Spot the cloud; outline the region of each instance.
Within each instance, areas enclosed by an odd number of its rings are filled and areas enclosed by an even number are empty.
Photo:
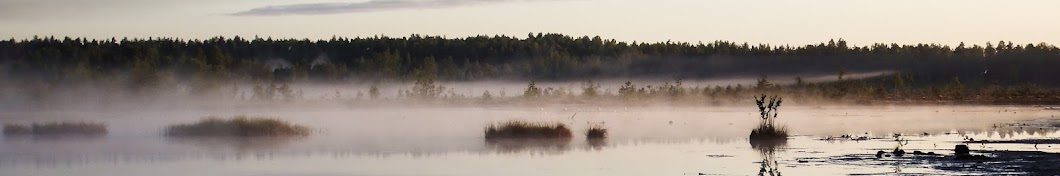
[[[371,0],[366,2],[346,3],[314,3],[268,6],[252,9],[231,14],[235,16],[270,16],[293,15],[318,15],[348,13],[356,13],[392,10],[409,9],[432,8],[443,8],[465,6],[477,5],[493,3],[502,3],[528,1],[542,1],[540,0]]]

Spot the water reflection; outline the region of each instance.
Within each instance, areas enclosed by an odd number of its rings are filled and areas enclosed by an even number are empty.
[[[1002,139],[1004,139],[1016,136],[1034,136],[1045,137],[1049,135],[1057,132],[1060,128],[1054,124],[1042,123],[1012,123],[1008,124],[1004,124],[994,125],[992,129],[981,132],[979,133],[984,133],[988,137],[992,137],[995,135]]]
[[[608,145],[608,143],[607,139],[587,139],[587,148],[590,150],[595,151],[599,151],[601,150]]]
[[[570,149],[571,138],[562,138],[558,139],[489,139],[485,140],[485,145],[488,151],[491,151],[500,154],[533,153],[534,154],[545,154],[556,155],[561,154]]]
[[[1008,140],[1054,138],[1058,135],[1055,121],[1042,122],[1022,121],[1040,118],[1028,113],[1001,115],[973,112],[936,113],[935,108],[900,107],[896,108],[843,108],[797,111],[782,119],[784,123],[799,133],[788,140],[775,143],[747,142],[747,129],[757,123],[757,119],[742,117],[750,114],[746,108],[723,109],[665,108],[632,108],[628,111],[579,113],[577,121],[603,121],[616,130],[605,140],[587,140],[578,135],[575,139],[544,141],[483,141],[481,134],[481,124],[512,118],[537,118],[560,121],[569,119],[571,113],[518,108],[500,110],[492,109],[369,109],[316,111],[271,109],[263,113],[285,117],[300,117],[285,119],[327,130],[324,134],[311,136],[306,139],[263,138],[166,138],[158,134],[158,127],[195,119],[143,118],[139,116],[166,117],[199,117],[203,115],[224,115],[230,112],[197,111],[149,112],[124,116],[107,122],[119,127],[103,138],[0,137],[0,175],[57,175],[40,172],[53,170],[84,175],[103,175],[140,170],[158,169],[187,170],[178,174],[193,175],[200,173],[234,173],[246,169],[265,170],[296,175],[312,175],[324,170],[349,175],[470,175],[467,170],[490,168],[503,171],[480,174],[519,173],[526,175],[659,175],[658,170],[686,170],[719,175],[744,175],[757,168],[760,175],[780,175],[780,166],[785,172],[821,175],[914,173],[937,173],[936,169],[914,161],[878,160],[870,153],[886,149],[894,143],[888,138],[894,133],[910,134],[912,140],[909,149],[947,153],[955,143],[964,142],[955,132],[980,140],[998,141],[1000,137]],[[1049,152],[1060,152],[1057,143],[1036,145],[1024,142],[1016,144],[977,144],[972,147],[986,146],[986,150],[1039,150]],[[845,140],[827,141],[817,140],[830,135],[867,136],[865,141]],[[420,174],[397,173],[412,170],[421,169]],[[856,113],[859,117],[826,115]],[[248,108],[231,114],[240,114],[257,110]],[[720,157],[700,157],[702,153],[715,154]],[[84,165],[65,169],[64,165]],[[748,143],[755,150],[746,150]],[[576,130],[584,127],[572,125]],[[781,167],[778,161],[786,161]]]
[[[306,137],[166,137],[167,141],[178,144],[182,144],[204,148],[210,150],[236,151],[238,153],[276,149],[286,146],[296,141],[304,140]]]
[[[776,158],[776,152],[787,145],[787,139],[781,139],[777,140],[748,140],[752,148],[753,149],[758,152],[761,158],[760,169],[758,175],[761,176],[769,175],[770,176],[779,176],[782,174],[779,170],[779,164]]]

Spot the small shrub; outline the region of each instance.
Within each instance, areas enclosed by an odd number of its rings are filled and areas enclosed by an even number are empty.
[[[533,82],[530,82],[528,86],[525,90],[523,96],[525,98],[534,98],[539,97],[542,93],[542,89],[536,86],[536,83],[532,81]]]
[[[777,127],[774,122],[777,117],[779,108],[782,102],[782,99],[774,96],[767,101],[767,96],[763,94],[761,97],[755,97],[756,104],[759,108],[761,121],[757,127],[753,129],[749,137],[751,141],[760,140],[786,140],[788,136],[786,128],[782,127]]]
[[[28,125],[6,124],[3,130],[4,135],[82,135],[91,136],[104,135],[108,133],[106,125],[101,123],[79,122],[52,122],[50,123],[36,123]]]
[[[432,99],[436,98],[441,97],[448,88],[436,84],[434,80],[431,76],[421,76],[415,81],[415,86],[411,89],[406,91],[405,95],[412,98],[427,99]]]
[[[582,96],[589,98],[593,98],[597,97],[601,95],[600,88],[601,87],[599,84],[592,81],[588,81],[582,84]]]
[[[553,124],[541,123],[535,123],[520,121],[511,121],[499,124],[492,124],[486,127],[485,132],[485,139],[514,139],[537,138],[571,138],[572,136],[571,130],[567,128],[564,124],[558,123]]]
[[[378,99],[380,97],[380,93],[381,94],[379,89],[378,86],[377,86],[373,84],[369,89],[369,97],[374,100],[374,99]]]
[[[165,135],[170,136],[222,136],[251,137],[264,136],[268,137],[285,136],[304,136],[309,135],[310,131],[307,127],[292,124],[278,119],[257,117],[237,116],[227,120],[214,117],[209,117],[192,124],[184,124],[168,126],[165,130]]]

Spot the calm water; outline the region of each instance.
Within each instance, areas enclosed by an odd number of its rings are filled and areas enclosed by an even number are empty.
[[[1054,138],[1060,137],[1055,127],[1029,124],[1051,124],[1060,112],[1039,107],[903,106],[866,107],[783,107],[778,122],[797,135],[775,150],[755,150],[745,138],[758,121],[755,107],[614,107],[552,106],[527,108],[348,108],[264,108],[132,110],[25,112],[0,112],[2,123],[16,123],[63,120],[86,120],[106,122],[110,128],[109,136],[94,138],[63,138],[3,137],[0,141],[0,175],[699,175],[758,175],[765,160],[780,173],[801,175],[840,174],[981,174],[938,170],[927,164],[901,162],[899,158],[843,160],[835,158],[870,156],[879,150],[893,150],[897,145],[891,134],[902,133],[909,142],[903,149],[951,154],[952,147],[967,138],[995,140]],[[317,129],[313,135],[303,138],[167,138],[159,135],[165,125],[193,122],[204,116],[231,116],[240,114],[274,116]],[[482,129],[487,124],[510,119],[567,123],[579,132],[570,141],[487,142],[482,139]],[[1020,144],[971,144],[973,150],[1018,150],[1060,152],[1060,146]],[[604,123],[610,130],[610,138],[603,141],[587,141],[578,134],[590,123]],[[820,140],[839,135],[865,136],[873,139],[864,141]]]

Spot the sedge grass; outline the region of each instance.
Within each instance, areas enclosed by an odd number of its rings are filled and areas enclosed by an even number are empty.
[[[561,123],[540,123],[521,121],[510,121],[502,123],[489,125],[484,129],[486,139],[528,139],[567,138],[571,138],[572,134],[571,130]]]
[[[49,123],[35,123],[27,125],[13,124],[6,124],[3,128],[3,134],[8,136],[27,135],[75,135],[96,136],[108,134],[108,130],[106,125],[102,123],[84,122],[51,122]]]
[[[261,117],[238,116],[228,119],[223,119],[215,117],[209,117],[195,123],[172,125],[167,127],[164,132],[166,136],[183,137],[203,137],[210,136],[233,137],[272,137],[295,136],[306,136],[310,134],[310,129],[304,126],[292,124],[275,118]]]

